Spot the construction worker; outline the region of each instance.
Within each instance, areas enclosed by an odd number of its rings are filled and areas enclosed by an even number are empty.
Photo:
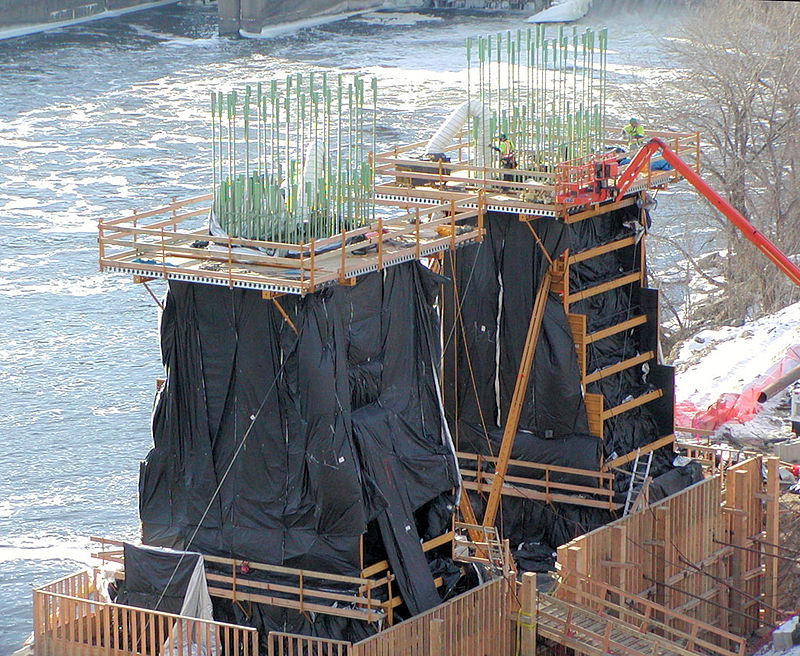
[[[492,146],[493,149],[499,153],[500,159],[500,164],[501,168],[516,168],[517,164],[514,144],[507,138],[506,134],[502,133],[499,136],[499,146]]]
[[[637,118],[630,118],[629,123],[623,127],[622,132],[625,139],[627,139],[629,151],[639,147],[642,143],[645,137],[645,133],[644,129]]]

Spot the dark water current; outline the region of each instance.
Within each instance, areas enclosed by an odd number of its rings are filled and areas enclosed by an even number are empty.
[[[89,561],[89,535],[137,537],[136,465],[150,447],[149,418],[155,379],[160,374],[155,303],[126,276],[97,273],[96,222],[101,217],[111,218],[178,198],[206,193],[211,175],[207,101],[210,91],[312,70],[359,70],[379,77],[383,104],[379,124],[383,145],[424,139],[462,98],[465,37],[523,27],[519,14],[443,15],[436,20],[404,24],[354,20],[268,40],[236,40],[216,37],[215,6],[173,6],[0,43],[0,656],[14,651],[31,630],[31,588],[72,571]],[[682,19],[675,2],[599,1],[581,25],[610,27],[610,114],[625,115],[624,94],[640,75],[669,75],[670,64],[661,46]],[[663,201],[659,216],[667,223],[693,203],[680,190]]]

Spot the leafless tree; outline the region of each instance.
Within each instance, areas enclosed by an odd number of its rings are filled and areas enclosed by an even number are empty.
[[[679,65],[678,78],[670,82],[654,81],[648,89],[641,88],[635,105],[652,120],[660,112],[653,104],[661,103],[661,120],[680,130],[700,131],[704,147],[703,176],[752,223],[790,256],[800,254],[800,181],[794,164],[800,159],[800,3],[747,0],[710,0],[694,8],[681,33],[668,48]],[[715,275],[708,278],[719,281],[721,293],[714,295],[713,314],[718,323],[739,319],[749,314],[771,312],[800,297],[798,290],[723,217],[714,211],[712,220],[718,233],[717,243],[727,248],[724,276]]]

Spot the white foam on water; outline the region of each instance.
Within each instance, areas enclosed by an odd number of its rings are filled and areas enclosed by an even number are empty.
[[[356,12],[350,12],[312,17],[307,19],[275,25],[265,26],[260,33],[254,33],[245,31],[240,29],[239,33],[242,37],[268,39],[302,30],[344,20],[358,15],[364,12],[358,11]]]
[[[88,566],[98,562],[91,558],[91,542],[88,536],[76,536],[72,538],[46,537],[27,537],[13,538],[0,542],[0,563],[15,561],[74,561]]]
[[[364,14],[357,17],[353,20],[372,24],[392,26],[409,26],[424,22],[438,22],[443,21],[442,17],[426,15],[413,12],[406,13],[386,12],[373,12],[375,13]]]
[[[207,46],[216,40],[212,37],[195,38],[185,37],[180,37],[148,29],[140,25],[135,24],[131,24],[130,27],[139,34],[154,39],[165,42],[165,45],[186,46]]]
[[[50,294],[62,296],[84,297],[107,293],[109,289],[109,282],[114,279],[101,273],[90,277],[78,279],[55,278],[47,281],[29,282],[17,280],[8,280],[0,278],[0,296],[15,297],[28,296],[38,294]],[[117,285],[112,289],[118,289]]]

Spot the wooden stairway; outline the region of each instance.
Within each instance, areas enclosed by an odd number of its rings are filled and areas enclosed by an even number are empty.
[[[641,595],[628,592],[618,587],[577,574],[562,572],[562,577],[551,592],[537,594],[536,606],[537,618],[537,632],[542,636],[589,656],[616,654],[620,656],[745,656],[746,640],[725,630],[658,603]]]
[[[538,598],[536,628],[538,635],[588,656],[607,656],[611,654],[619,656],[675,656],[744,655],[744,640],[737,644],[736,652],[697,638],[696,634],[682,634],[669,626],[650,621],[644,626],[637,626],[609,614],[604,610],[597,612],[586,607],[560,599],[550,594],[540,594]]]

